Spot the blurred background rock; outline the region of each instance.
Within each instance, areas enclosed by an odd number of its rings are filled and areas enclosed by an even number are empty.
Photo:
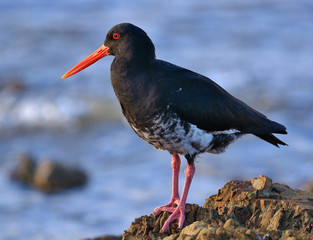
[[[157,151],[136,136],[123,119],[111,86],[109,73],[112,57],[107,58],[69,79],[61,80],[61,76],[72,66],[95,50],[102,44],[109,29],[117,23],[130,22],[143,28],[155,43],[157,57],[190,69],[208,76],[234,95],[287,127],[289,134],[281,138],[290,146],[277,149],[252,136],[244,137],[231,146],[224,155],[202,155],[197,162],[198,169],[187,201],[202,205],[205,199],[231,179],[248,179],[263,174],[272,178],[274,182],[282,182],[297,188],[312,180],[313,160],[313,93],[313,47],[313,4],[310,0],[260,1],[239,0],[235,2],[223,0],[209,1],[121,1],[79,0],[42,2],[34,0],[24,1],[2,0],[0,4],[0,192],[0,239],[75,239],[106,234],[121,234],[135,217],[151,213],[154,207],[167,202],[170,191],[171,172],[169,153]],[[60,163],[81,167],[90,173],[90,179],[85,188],[70,191],[64,194],[48,195],[21,187],[9,181],[9,171],[16,162],[16,158],[23,152],[29,152],[39,159],[59,159]]]
[[[82,170],[72,166],[66,166],[63,164],[57,163],[56,160],[46,159],[38,160],[34,158],[28,154],[22,154],[18,159],[18,163],[16,167],[11,171],[11,180],[21,183],[26,187],[32,187],[37,189],[45,193],[61,193],[68,189],[80,187],[86,184],[87,180],[87,174]]]

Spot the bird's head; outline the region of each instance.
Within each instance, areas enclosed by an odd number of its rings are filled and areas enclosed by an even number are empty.
[[[114,26],[110,29],[102,46],[90,55],[76,65],[61,77],[66,78],[75,74],[79,72],[97,61],[102,58],[109,55],[113,55],[117,58],[123,58],[127,61],[131,61],[143,64],[155,59],[155,49],[153,44],[151,40],[148,36],[143,30],[136,26],[132,24],[128,23],[123,23]]]

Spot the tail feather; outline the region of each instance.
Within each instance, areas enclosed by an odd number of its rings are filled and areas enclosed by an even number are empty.
[[[284,145],[288,146],[288,145],[273,135],[274,134],[269,133],[267,134],[253,134],[256,136],[276,146],[277,147],[279,147],[279,145]],[[286,131],[284,131],[280,133],[284,134],[288,134],[287,133]]]

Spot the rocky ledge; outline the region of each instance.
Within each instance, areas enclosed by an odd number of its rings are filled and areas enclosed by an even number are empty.
[[[202,207],[195,204],[187,204],[185,213],[186,217],[183,229],[178,229],[176,222],[172,223],[165,233],[159,233],[162,226],[170,214],[165,212],[156,217],[154,215],[138,217],[125,232],[122,237],[105,237],[95,238],[92,240],[118,239],[131,240],[148,239],[181,240],[185,239],[192,240],[218,239],[222,240],[229,239],[251,239],[255,240],[266,239],[284,239],[288,240],[305,239],[311,240],[313,236],[313,194],[308,192],[292,189],[284,184],[272,183],[271,179],[261,175],[256,179],[249,181],[230,181],[215,195],[208,198]]]

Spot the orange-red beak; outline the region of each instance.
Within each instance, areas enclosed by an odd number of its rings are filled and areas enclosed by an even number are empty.
[[[103,45],[93,53],[80,62],[72,68],[62,76],[62,79],[69,77],[77,73],[86,68],[100,59],[110,54],[108,53],[109,47]]]

